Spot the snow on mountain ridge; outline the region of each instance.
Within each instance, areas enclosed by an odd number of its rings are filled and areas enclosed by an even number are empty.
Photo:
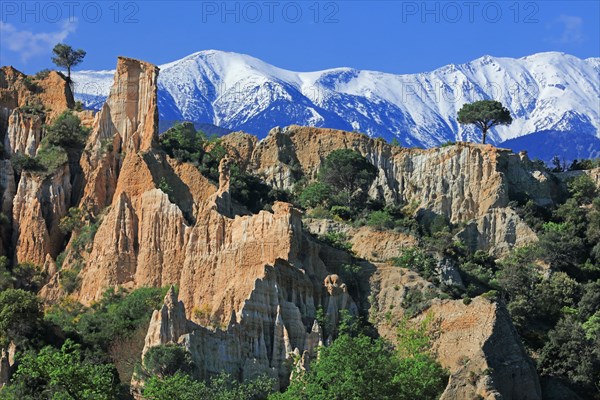
[[[472,128],[456,124],[456,114],[464,103],[486,98],[498,99],[512,111],[514,121],[510,127],[496,127],[489,136],[492,141],[499,142],[541,130],[561,130],[574,129],[599,136],[600,120],[599,85],[600,58],[581,59],[567,54],[554,52],[540,53],[516,59],[500,57],[484,56],[465,64],[451,64],[426,73],[397,75],[382,72],[340,68],[309,72],[296,72],[278,68],[251,56],[214,50],[207,50],[192,54],[180,60],[162,65],[159,77],[159,109],[162,117],[169,120],[186,119],[198,122],[207,122],[233,129],[243,129],[263,137],[272,126],[293,124],[323,126],[348,130],[359,130],[373,136],[396,137],[404,144],[432,146],[449,140],[477,140],[479,134]],[[107,83],[111,71],[79,71],[74,74],[76,96],[89,106],[98,107],[110,87]]]

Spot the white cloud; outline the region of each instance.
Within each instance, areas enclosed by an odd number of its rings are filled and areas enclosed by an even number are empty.
[[[563,14],[557,19],[557,23],[562,25],[562,32],[556,41],[559,43],[568,44],[580,43],[584,41],[583,28],[583,20],[581,17],[573,16]]]
[[[18,30],[14,25],[0,21],[0,44],[3,49],[8,49],[19,54],[23,62],[25,62],[32,57],[42,54],[48,53],[57,43],[62,42],[76,29],[76,21],[65,21],[60,25],[60,30],[53,32],[44,32],[36,33],[26,30]]]

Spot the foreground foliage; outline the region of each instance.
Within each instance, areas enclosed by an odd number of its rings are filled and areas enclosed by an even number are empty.
[[[357,399],[389,400],[437,399],[446,386],[446,373],[428,352],[429,344],[425,324],[412,328],[406,321],[400,325],[398,333],[398,345],[395,349],[381,339],[374,339],[361,333],[354,336],[342,329],[342,333],[330,346],[320,349],[319,358],[311,364],[310,370],[293,380],[286,392],[273,395],[269,399],[282,400],[306,400]]]
[[[18,359],[18,368],[11,380],[11,384],[0,392],[3,399],[12,400],[34,400],[46,398],[60,400],[110,400],[115,399],[118,392],[114,367],[109,364],[100,363],[88,354],[84,353],[80,345],[68,339],[59,350],[51,346],[46,346],[36,353],[32,351],[27,352]]]

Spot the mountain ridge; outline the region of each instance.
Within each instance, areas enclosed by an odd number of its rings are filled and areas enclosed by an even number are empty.
[[[273,126],[304,125],[363,132],[371,136],[380,136],[389,140],[396,138],[402,145],[429,147],[456,140],[479,141],[479,133],[471,127],[460,126],[456,121],[456,113],[462,104],[485,98],[496,98],[510,109],[514,119],[512,126],[492,129],[489,140],[495,144],[543,130],[555,130],[578,135],[583,132],[599,137],[600,120],[599,93],[600,58],[581,59],[568,54],[556,52],[539,53],[519,58],[483,56],[468,63],[446,65],[432,71],[416,74],[396,74],[343,67],[307,72],[297,72],[279,68],[249,55],[205,49],[161,66],[158,90],[159,111],[163,120],[185,120],[212,124],[233,130],[244,130],[263,138]],[[79,71],[74,74],[76,97],[88,107],[99,109],[109,91],[114,71]]]

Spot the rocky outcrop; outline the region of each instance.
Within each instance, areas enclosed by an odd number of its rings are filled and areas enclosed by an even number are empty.
[[[2,348],[0,354],[0,389],[9,382],[10,378],[15,366],[15,362],[16,346],[11,342],[7,348]]]
[[[45,115],[29,114],[17,108],[9,117],[7,133],[4,143],[5,150],[8,154],[21,153],[30,156],[35,156],[40,143],[42,139],[42,129],[45,119]]]
[[[0,72],[0,115],[0,137],[4,136],[5,132],[10,132],[4,139],[5,148],[14,153],[18,151],[33,155],[37,147],[35,143],[41,141],[41,123],[51,123],[54,118],[67,109],[73,108],[74,102],[70,87],[63,75],[55,71],[51,71],[45,76],[39,79],[27,76],[11,67],[1,67]]]
[[[369,320],[376,326],[379,333],[385,338],[393,342],[396,336],[396,329],[395,322],[404,317],[405,313],[404,301],[411,291],[418,291],[424,293],[431,292],[436,293],[437,291],[433,284],[419,276],[416,272],[386,264],[378,264],[374,264],[376,268],[369,278],[370,300]]]
[[[322,331],[314,318],[315,306],[319,300],[313,298],[314,285],[302,272],[283,260],[277,260],[274,266],[266,266],[263,278],[255,280],[253,291],[238,312],[233,311],[228,323],[204,326],[197,321],[186,320],[184,304],[178,300],[172,288],[167,295],[163,307],[154,312],[146,338],[144,354],[153,346],[169,343],[178,343],[188,350],[194,362],[197,378],[205,378],[224,371],[244,379],[251,379],[264,374],[277,378],[281,385],[287,384],[292,368],[292,358],[294,354],[302,354],[305,361],[316,356],[317,347],[323,343]],[[323,302],[327,308],[327,315],[333,322],[340,310],[348,308],[355,313],[355,307],[344,286],[336,276],[328,276],[324,282]]]
[[[600,191],[600,167],[599,167],[588,170],[579,170],[567,171],[555,174],[561,182],[566,183],[570,180],[579,176],[584,175],[589,176],[596,185]]]
[[[411,205],[417,213],[425,213],[445,216],[451,223],[469,223],[470,227],[463,235],[475,249],[491,250],[495,255],[503,255],[513,247],[530,243],[536,240],[535,235],[510,207],[510,202],[532,200],[542,206],[548,206],[560,200],[564,194],[564,187],[554,176],[528,159],[525,153],[514,154],[510,150],[496,148],[492,146],[460,142],[451,146],[427,150],[402,148],[359,134],[327,129],[292,126],[285,128],[275,128],[257,145],[248,168],[276,187],[291,190],[299,178],[315,179],[322,162],[332,150],[346,148],[356,150],[378,168],[378,174],[370,189],[370,196],[395,205]]]
[[[98,211],[112,203],[121,169],[127,155],[133,156],[138,152],[149,151],[158,140],[158,118],[156,89],[156,82],[158,75],[158,68],[152,64],[119,56],[114,82],[109,97],[96,118],[83,155],[81,160],[81,164],[85,181],[82,203]]]
[[[46,76],[38,78],[28,77],[11,67],[2,67],[0,71],[0,137],[5,151],[0,156],[0,193],[2,197],[2,211],[8,218],[11,223],[10,229],[6,227],[0,227],[0,254],[6,253],[13,262],[32,262],[42,266],[48,254],[54,257],[60,252],[64,235],[58,228],[58,223],[71,205],[72,186],[69,166],[63,165],[50,177],[23,171],[20,176],[13,174],[13,165],[8,159],[16,153],[32,156],[36,155],[45,132],[44,125],[49,124],[61,113],[74,105],[73,97],[65,77],[54,71],[49,72]]]
[[[64,165],[49,178],[32,174],[28,172],[24,172],[19,183],[17,191],[13,201],[12,217],[13,223],[13,247],[15,251],[15,259],[16,263],[31,262],[40,266],[44,264],[48,253],[54,258],[60,253],[64,236],[59,227],[60,219],[67,214],[71,193],[70,175],[68,166]]]
[[[399,256],[403,249],[416,246],[418,245],[418,239],[414,236],[410,234],[391,230],[378,230],[365,226],[356,228],[346,223],[322,219],[306,218],[302,220],[305,227],[311,234],[319,236],[334,233],[344,233],[352,247],[352,252],[358,257],[373,262],[385,262]]]
[[[515,211],[510,208],[496,208],[490,210],[484,215],[473,220],[466,225],[456,236],[459,239],[472,251],[479,250],[483,250],[496,257],[501,257],[508,254],[515,247],[522,247],[537,242],[538,238],[535,232],[519,217]]]
[[[512,195],[526,194],[540,205],[547,205],[559,194],[560,188],[550,174],[540,169],[523,155],[513,153],[509,150],[496,148],[492,146],[460,142],[451,146],[427,150],[403,148],[360,134],[328,129],[292,126],[285,128],[274,128],[265,139],[258,144],[253,154],[250,169],[265,179],[269,183],[281,189],[291,189],[299,175],[314,180],[321,163],[329,153],[336,149],[350,148],[359,152],[380,170],[370,190],[370,194],[391,204],[418,204],[418,208],[425,209],[448,217],[451,222],[466,221],[484,215],[492,208],[507,207]]]
[[[541,389],[535,366],[527,354],[503,304],[478,297],[467,305],[461,300],[431,300],[428,307],[412,320],[417,324],[427,318],[432,340],[432,350],[438,360],[450,373],[450,379],[447,387],[441,398],[447,400],[458,400],[474,398],[495,399],[541,399]],[[376,325],[379,333],[393,343],[396,338],[396,323],[405,316],[405,308],[403,302],[410,291],[418,290],[426,295],[428,291],[435,291],[434,286],[412,271],[383,264],[376,264],[376,269],[370,278],[371,298],[370,320]]]
[[[145,345],[142,354],[142,359],[150,348],[158,345],[178,343],[178,339],[183,335],[187,333],[191,330],[188,326],[188,322],[185,313],[185,309],[182,302],[178,301],[177,295],[172,285],[164,299],[163,307],[159,310],[155,310],[152,316],[145,341]]]
[[[480,397],[487,400],[496,399],[541,399],[541,389],[535,366],[526,353],[505,307],[501,304],[478,297],[468,305],[459,300],[435,300],[427,313],[433,317],[435,332],[433,349],[442,366],[450,371],[450,381],[441,399],[460,399]]]
[[[179,343],[188,347],[197,367],[198,377],[206,377],[224,370],[240,377],[251,377],[264,372],[285,383],[289,377],[293,350],[308,357],[321,340],[312,330],[317,308],[322,306],[333,323],[344,308],[356,313],[357,309],[342,280],[330,272],[321,256],[323,248],[302,230],[301,214],[288,203],[274,203],[271,212],[243,215],[236,212],[229,191],[229,159],[223,159],[219,168],[219,184],[216,188],[192,166],[171,160],[156,146],[156,126],[152,117],[156,111],[156,69],[151,65],[128,59],[120,59],[111,96],[101,112],[88,142],[82,163],[86,182],[80,208],[106,209],[92,244],[87,263],[80,274],[80,288],[73,295],[80,301],[89,304],[99,299],[107,288],[118,286],[129,288],[178,285],[178,300],[171,289],[165,300],[165,306],[154,314],[146,339],[146,348],[165,343]],[[245,147],[237,154],[240,159],[247,158],[255,143],[238,134]],[[112,147],[102,147],[103,141],[112,142]]]

